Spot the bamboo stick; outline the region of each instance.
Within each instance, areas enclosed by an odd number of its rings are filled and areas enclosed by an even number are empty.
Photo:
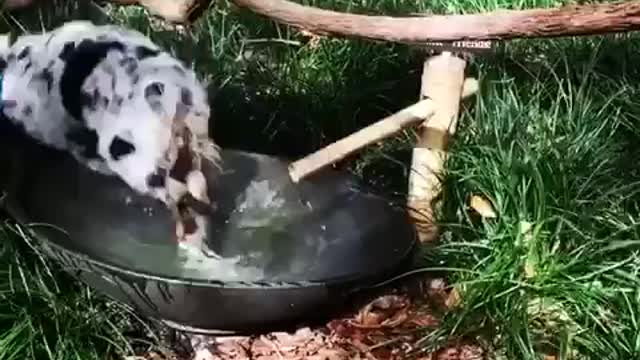
[[[420,136],[413,151],[411,170],[408,183],[408,203],[409,213],[417,228],[420,242],[430,242],[437,238],[439,229],[435,221],[435,215],[438,209],[441,192],[441,174],[445,163],[449,139],[456,132],[460,100],[461,99],[466,61],[448,52],[444,52],[425,60],[421,88],[421,98],[431,99],[437,106],[437,110],[433,116],[422,125]]]
[[[415,104],[379,121],[333,143],[305,157],[294,162],[289,165],[289,173],[293,182],[297,182],[343,159],[367,146],[392,136],[402,130],[422,124],[426,120],[434,113],[435,107],[431,100],[423,100]],[[462,93],[463,98],[473,95],[478,90],[478,82],[474,79],[470,78],[465,80]]]

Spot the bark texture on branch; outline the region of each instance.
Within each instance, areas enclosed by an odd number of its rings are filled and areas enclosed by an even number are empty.
[[[640,30],[640,1],[567,6],[553,9],[507,10],[481,14],[463,15],[449,15],[399,17],[371,16],[343,13],[301,5],[285,0],[232,0],[236,5],[246,8],[279,22],[319,34],[362,38],[376,40],[415,44],[431,41],[488,40],[588,35]]]

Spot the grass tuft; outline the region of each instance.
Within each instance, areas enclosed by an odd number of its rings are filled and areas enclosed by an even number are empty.
[[[34,240],[30,238],[24,229],[16,225],[5,223],[0,233],[0,312],[0,359],[40,359],[63,360],[79,359],[84,360],[103,360],[108,356],[117,355],[121,356],[134,353],[131,337],[126,337],[126,333],[134,329],[142,329],[146,325],[128,309],[95,293],[76,281],[43,256]]]

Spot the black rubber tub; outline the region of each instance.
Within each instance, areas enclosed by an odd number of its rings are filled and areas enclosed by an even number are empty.
[[[95,289],[135,308],[145,316],[163,321],[175,329],[205,333],[260,331],[329,315],[347,301],[353,293],[396,275],[410,265],[417,238],[404,209],[393,207],[384,199],[365,191],[350,175],[331,171],[294,185],[287,176],[287,162],[273,157],[237,151],[223,151],[224,173],[217,181],[211,195],[218,203],[218,209],[211,219],[209,245],[224,258],[217,261],[186,257],[173,242],[173,228],[168,212],[160,202],[131,192],[119,179],[100,175],[87,170],[65,154],[38,145],[13,131],[7,130],[0,125],[0,160],[4,171],[0,175],[0,186],[7,194],[2,203],[11,216],[31,229],[49,256],[58,260],[66,270]]]

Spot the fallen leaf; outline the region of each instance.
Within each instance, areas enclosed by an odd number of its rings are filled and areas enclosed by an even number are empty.
[[[386,295],[377,298],[370,303],[371,308],[385,309],[383,310],[392,309],[400,309],[406,307],[408,304],[407,298],[403,296],[395,295]]]
[[[453,287],[453,288],[449,293],[445,301],[445,305],[447,309],[451,310],[455,308],[460,304],[461,300],[461,296],[459,291],[457,287]]]
[[[446,306],[446,302],[448,297],[447,289],[447,285],[444,279],[437,278],[435,279],[429,279],[427,286],[426,294],[432,302],[434,302],[438,306]]]
[[[484,353],[483,349],[479,346],[470,344],[455,344],[439,350],[435,354],[434,359],[439,360],[480,360],[484,359]]]
[[[417,327],[433,327],[438,326],[440,322],[433,314],[420,312],[418,313],[412,313],[410,318],[408,322]]]
[[[477,195],[473,195],[470,200],[470,207],[478,213],[481,217],[486,218],[496,218],[497,214],[495,212],[491,203],[485,198]]]
[[[361,309],[355,317],[350,323],[352,326],[360,328],[375,329],[386,326],[391,328],[391,325],[402,323],[406,318],[406,313],[403,318],[398,318],[400,312],[408,307],[408,301],[406,297],[395,295],[386,295],[375,299]]]
[[[352,357],[351,357],[349,353],[343,349],[339,348],[337,349],[320,349],[317,354],[310,356],[305,357],[306,359],[311,360],[332,360],[357,359]],[[359,355],[357,358],[359,359]]]

